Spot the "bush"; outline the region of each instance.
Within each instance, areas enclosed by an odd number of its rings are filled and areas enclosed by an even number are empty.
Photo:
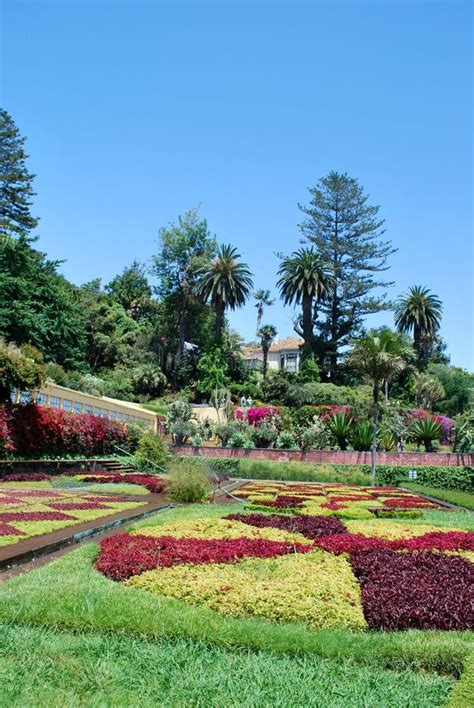
[[[372,446],[372,441],[373,435],[371,422],[364,421],[355,424],[351,432],[350,441],[353,448],[357,451],[369,451]]]
[[[305,462],[280,462],[265,460],[241,459],[238,469],[234,474],[235,478],[270,480],[317,482],[338,482],[363,486],[370,485],[370,466],[317,464],[313,465]]]
[[[282,431],[278,436],[276,443],[276,447],[280,449],[298,449],[298,445],[296,441],[295,435],[289,431]]]
[[[259,386],[251,382],[239,384],[237,383],[233,383],[229,385],[229,389],[231,393],[233,398],[239,403],[242,396],[244,396],[247,398],[252,398],[253,400],[260,399],[262,394]]]
[[[167,460],[167,453],[162,439],[155,432],[148,431],[140,439],[137,450],[135,454],[138,464],[138,468],[145,471],[152,471],[158,467],[164,468]]]
[[[416,483],[432,487],[436,487],[470,492],[474,492],[474,468],[470,467],[432,467],[416,467],[417,474]],[[377,466],[377,475],[378,481],[382,484],[392,485],[400,481],[407,481],[409,468],[397,466]]]
[[[9,424],[10,435],[17,455],[29,458],[50,455],[81,455],[85,456],[113,454],[115,445],[125,446],[128,439],[128,430],[124,424],[104,418],[86,414],[72,414],[60,409],[41,407],[30,403],[12,406]]]
[[[225,447],[228,445],[229,441],[236,432],[239,432],[239,426],[235,423],[229,423],[218,426],[214,432],[220,441],[222,446]]]
[[[293,409],[291,411],[291,417],[293,424],[296,428],[302,427],[303,428],[308,426],[312,424],[314,420],[315,416],[317,416],[320,410],[318,406],[312,405],[306,405],[299,408]]]
[[[257,448],[272,448],[278,436],[278,432],[273,424],[264,422],[251,430],[251,438]]]
[[[182,460],[178,459],[172,460],[168,467],[169,471],[169,479],[167,487],[167,495],[174,501],[184,503],[194,503],[206,501],[210,494],[211,488],[207,471],[201,461],[191,458],[187,458]]]
[[[208,458],[207,461],[210,469],[217,474],[219,474],[231,477],[234,476],[238,476],[238,472],[240,463],[240,459],[228,458]]]

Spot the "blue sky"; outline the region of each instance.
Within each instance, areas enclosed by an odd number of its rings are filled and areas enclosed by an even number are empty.
[[[35,213],[41,216],[39,246],[53,258],[64,258],[63,273],[78,284],[100,275],[105,283],[134,259],[146,261],[157,248],[157,230],[196,204],[219,240],[237,245],[255,273],[255,286],[275,289],[278,261],[274,251],[289,253],[298,246],[299,202],[307,202],[307,188],[333,168],[359,178],[386,221],[387,235],[399,250],[391,259],[390,279],[397,282],[389,293],[394,298],[414,283],[426,285],[442,298],[445,308],[442,330],[454,364],[473,369],[473,304],[471,91],[472,5],[459,0],[432,1],[312,2],[158,2],[2,0],[2,102],[27,137],[31,168],[37,173]],[[278,304],[266,313],[265,320],[276,325],[282,337],[292,333],[293,311]],[[230,317],[231,324],[249,339],[255,331],[255,308],[250,305]],[[367,325],[393,324],[392,312],[370,317]]]

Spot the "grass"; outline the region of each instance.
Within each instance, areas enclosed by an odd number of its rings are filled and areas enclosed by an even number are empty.
[[[94,633],[76,633],[42,628],[5,625],[0,630],[0,645],[3,656],[3,673],[0,701],[2,705],[92,706],[157,705],[176,706],[192,705],[285,706],[298,705],[351,706],[364,708],[380,706],[407,706],[425,708],[444,704],[454,681],[446,676],[416,674],[407,670],[398,672],[365,666],[361,668],[343,660],[303,656],[277,656],[261,651],[253,652],[242,650],[231,652],[222,648],[187,639],[163,638],[156,642]]]
[[[231,477],[255,479],[271,479],[289,481],[324,482],[337,482],[354,484],[362,486],[370,485],[370,475],[362,471],[360,466],[320,464],[314,465],[304,462],[279,462],[263,460],[240,459],[237,471],[231,473]]]
[[[455,686],[450,696],[448,708],[471,708],[474,704],[474,653],[472,653],[466,661],[464,669],[460,680]]]
[[[327,630],[313,631],[303,624],[277,624],[264,620],[224,617],[205,608],[192,606],[180,601],[154,596],[146,591],[127,587],[109,580],[92,568],[98,548],[95,544],[87,544],[48,565],[12,579],[0,589],[0,621],[60,628],[77,631],[114,632],[136,638],[155,640],[165,637],[177,639],[188,638],[228,649],[266,651],[285,656],[302,655],[327,659],[346,659],[358,665],[402,670],[420,669],[458,676],[462,670],[465,657],[472,647],[473,633],[457,632],[351,632],[347,630]],[[230,507],[194,506],[160,514],[143,522],[136,527],[201,516],[218,516],[230,511]]]
[[[467,509],[474,511],[474,494],[464,491],[454,490],[428,486],[416,483],[404,482],[403,486],[413,491],[418,492]]]

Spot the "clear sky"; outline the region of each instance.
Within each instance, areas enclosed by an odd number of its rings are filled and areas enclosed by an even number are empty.
[[[278,251],[289,253],[299,245],[297,202],[307,202],[307,188],[333,168],[359,178],[386,221],[387,235],[400,250],[391,259],[392,298],[414,284],[426,285],[443,299],[445,311],[442,329],[454,364],[473,369],[472,130],[472,3],[459,0],[314,2],[199,1],[175,2],[2,0],[2,103],[28,138],[31,169],[37,173],[35,213],[41,216],[39,245],[50,257],[67,259],[61,270],[78,285],[100,275],[105,284],[135,258],[146,262],[157,248],[157,229],[197,204],[220,242],[236,244],[255,273],[255,286],[275,289]],[[293,311],[278,304],[265,313],[265,322],[276,324],[281,336],[291,335]],[[229,319],[245,338],[253,337],[256,309],[250,304]],[[371,317],[367,324],[393,323],[392,313]]]

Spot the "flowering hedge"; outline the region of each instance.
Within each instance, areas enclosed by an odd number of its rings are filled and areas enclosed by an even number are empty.
[[[246,420],[251,426],[257,427],[267,418],[277,414],[279,410],[277,407],[264,406],[262,407],[250,407],[244,411],[242,408],[237,408],[235,412],[235,418],[238,420]]]
[[[21,456],[28,457],[40,456],[48,454],[54,455],[71,454],[90,455],[111,454],[115,444],[122,445],[127,441],[128,435],[126,426],[119,422],[87,414],[72,414],[60,409],[38,406],[33,403],[14,405],[7,412],[4,408],[0,415],[0,449],[12,451]]]

